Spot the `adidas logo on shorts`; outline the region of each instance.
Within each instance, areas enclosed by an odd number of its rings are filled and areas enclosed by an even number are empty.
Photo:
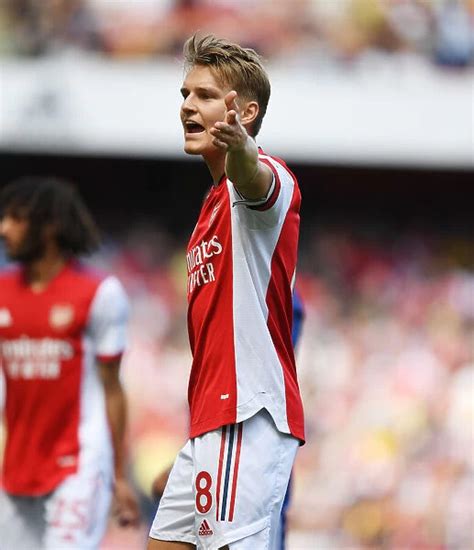
[[[200,536],[208,536],[213,535],[213,531],[207,521],[208,520],[203,520],[200,526],[198,534]]]

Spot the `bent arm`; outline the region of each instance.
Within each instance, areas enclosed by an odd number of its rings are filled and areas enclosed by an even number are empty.
[[[225,162],[225,174],[232,182],[239,193],[247,199],[254,200],[263,199],[267,195],[273,180],[273,174],[269,167],[259,160],[258,153],[258,148],[254,140],[248,133],[241,121],[236,101],[237,93],[233,91],[226,95],[225,100],[227,110],[225,120],[216,122],[210,133],[215,137],[213,143],[218,147],[226,151]]]

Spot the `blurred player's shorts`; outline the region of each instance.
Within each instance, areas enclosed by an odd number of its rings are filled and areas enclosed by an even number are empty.
[[[82,467],[79,472],[66,478],[51,494],[37,497],[11,495],[0,491],[0,546],[2,550],[32,550],[60,548],[62,550],[73,549],[90,550],[98,548],[107,526],[112,493],[112,476],[109,468],[103,468],[96,462]]]

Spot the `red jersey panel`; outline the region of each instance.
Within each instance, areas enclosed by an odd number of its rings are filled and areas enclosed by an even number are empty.
[[[113,357],[121,354],[125,340],[119,329],[110,329],[111,323],[103,320],[112,314],[104,310],[105,302],[112,302],[106,295],[124,295],[120,292],[109,290],[119,282],[99,275],[72,261],[52,280],[43,292],[33,292],[26,283],[21,270],[13,270],[0,275],[0,361],[5,375],[6,389],[5,415],[7,430],[7,437],[3,467],[3,484],[6,491],[13,494],[35,496],[50,492],[68,475],[76,471],[83,450],[90,454],[93,430],[89,427],[91,414],[96,415],[96,429],[102,430],[103,453],[110,455],[111,451],[102,390],[94,365],[96,356]],[[89,413],[84,406],[85,399],[89,399]]]
[[[259,201],[249,201],[239,195],[231,181],[224,177],[217,186],[213,186],[205,200],[187,250],[188,284],[188,327],[193,359],[188,394],[191,413],[191,438],[224,425],[244,421],[264,407],[270,412],[279,430],[304,440],[303,410],[299,392],[291,338],[292,316],[292,288],[296,265],[301,197],[296,179],[283,162],[260,152],[259,158],[272,169],[274,180],[267,197]]]

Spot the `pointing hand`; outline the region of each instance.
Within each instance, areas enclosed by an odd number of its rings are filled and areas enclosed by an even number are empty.
[[[226,95],[224,99],[226,106],[226,112],[224,121],[218,121],[210,131],[214,138],[213,144],[222,149],[228,151],[241,149],[245,146],[248,136],[247,132],[241,123],[237,101],[237,91],[231,91]]]

